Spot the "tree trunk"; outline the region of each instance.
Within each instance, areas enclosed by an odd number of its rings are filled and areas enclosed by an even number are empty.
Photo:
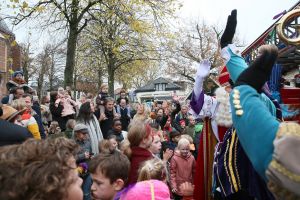
[[[115,66],[114,61],[115,60],[111,59],[108,64],[108,81],[109,91],[109,95],[112,97],[114,97],[114,71],[115,73],[114,68]]]
[[[54,72],[54,68],[55,64],[54,59],[54,53],[52,53],[51,59],[51,63],[49,75],[49,88],[50,92],[53,91],[53,86]]]
[[[27,55],[26,58],[24,59],[26,59],[23,64],[23,67],[24,79],[28,85],[29,76],[28,73],[28,68],[29,62],[27,60]]]
[[[74,71],[75,61],[75,57],[77,42],[78,33],[77,30],[77,25],[73,25],[73,26],[74,27],[70,26],[69,37],[68,35],[67,52],[66,65],[64,73],[64,86],[71,86],[73,89],[74,87],[73,77]]]
[[[44,77],[45,71],[46,73],[47,63],[47,59],[48,59],[45,55],[45,59],[42,61],[41,66],[41,70],[39,74],[38,81],[37,94],[39,98],[40,99],[41,99],[43,92],[42,94],[43,89]]]
[[[102,72],[103,74],[102,69],[98,69],[98,90],[99,92],[102,82]]]

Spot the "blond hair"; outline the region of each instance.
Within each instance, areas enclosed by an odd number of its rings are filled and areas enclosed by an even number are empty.
[[[147,180],[154,179],[164,181],[166,178],[166,167],[164,163],[161,159],[157,158],[153,158],[155,159],[148,160],[143,163],[140,167],[139,169],[138,182]]]
[[[190,144],[189,140],[184,137],[181,137],[179,141],[178,142],[178,147],[177,145],[178,149],[185,146],[189,146]]]
[[[190,135],[184,134],[182,135],[181,135],[180,139],[183,138],[187,139],[191,145],[192,143],[193,145],[193,139]]]
[[[21,98],[22,99],[17,99],[12,101],[11,106],[17,110],[19,111],[24,109],[25,107],[26,109],[26,104],[25,100]]]

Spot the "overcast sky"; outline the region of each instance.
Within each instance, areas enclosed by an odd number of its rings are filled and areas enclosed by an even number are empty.
[[[188,18],[194,18],[203,19],[208,22],[212,24],[216,24],[222,27],[226,24],[227,17],[230,13],[232,9],[237,9],[238,13],[237,17],[238,21],[237,31],[238,31],[240,39],[244,40],[246,42],[246,46],[250,44],[258,37],[270,26],[274,23],[273,17],[284,10],[288,10],[300,0],[182,0],[184,5],[181,11],[181,16]]]
[[[239,38],[244,41],[246,45],[250,44],[265,31],[268,27],[274,23],[273,16],[285,10],[289,9],[300,0],[181,0],[183,3],[183,7],[179,13],[182,18],[184,18],[202,21],[203,20],[209,24],[216,25],[220,27],[224,27],[226,22],[227,17],[230,13],[232,9],[238,9],[238,23],[237,30]],[[22,27],[15,27],[13,30],[17,37],[16,37],[18,42],[22,42],[26,40],[26,36],[28,32],[28,28]],[[39,44],[36,46],[41,46],[44,42],[45,37],[49,37],[49,33],[45,32],[44,35],[39,35],[33,34],[32,38]],[[34,34],[34,29],[30,31]]]

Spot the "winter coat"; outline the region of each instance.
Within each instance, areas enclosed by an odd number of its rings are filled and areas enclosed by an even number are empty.
[[[31,138],[33,137],[31,133],[25,128],[23,127],[0,119],[0,128],[1,132],[0,137],[0,146],[10,145],[15,144],[19,144],[25,141],[26,139]]]
[[[171,158],[170,165],[171,189],[177,189],[177,194],[181,196],[182,196],[181,192],[179,191],[179,187],[182,183],[187,182],[193,183],[193,179],[195,172],[196,163],[193,155],[189,152],[187,156],[188,157],[182,157],[180,153],[176,151],[175,150],[174,156]]]
[[[63,109],[61,115],[63,117],[70,115],[74,115],[75,114],[75,110],[74,107],[78,104],[75,101],[70,98],[65,98],[63,102],[62,101]],[[61,102],[61,99],[57,99],[55,103],[57,107],[59,106],[59,102]]]
[[[57,121],[61,129],[61,131],[64,131],[66,128],[66,124],[69,119],[74,119],[74,117],[75,116],[71,115],[64,117],[62,117],[62,112],[64,107],[63,106],[60,102],[58,106],[59,107],[56,107],[54,102],[52,103],[50,103],[50,111],[52,115],[52,119],[53,121]]]
[[[31,109],[31,114],[35,119],[38,125],[39,130],[41,138],[43,139],[47,139],[46,138],[45,130],[43,125],[41,111],[40,106],[38,102],[33,102],[32,111]]]
[[[114,118],[113,111],[109,111],[105,110],[105,114],[107,118],[107,119],[104,120],[100,122],[100,125],[101,129],[104,139],[107,139],[108,135],[108,132],[111,128],[112,130],[113,120]]]
[[[130,113],[130,109],[131,108],[127,107],[124,109],[122,109],[119,105],[117,106],[116,107],[116,112],[121,115],[120,120],[122,124],[122,130],[123,130],[127,131],[128,127],[129,124],[131,119]]]
[[[131,164],[129,176],[129,180],[128,183],[131,184],[136,183],[138,178],[138,170],[141,164],[145,161],[152,159],[153,157],[152,153],[146,149],[139,147],[132,147],[131,150],[132,150],[131,159],[130,158]]]
[[[86,139],[82,141],[76,139],[75,142],[80,146],[79,151],[77,154],[76,162],[78,163],[87,161],[87,159],[85,157],[85,152],[93,153],[92,152],[91,143],[89,139]]]

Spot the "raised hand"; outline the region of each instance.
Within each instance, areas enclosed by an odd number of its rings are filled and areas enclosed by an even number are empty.
[[[272,70],[274,64],[275,64],[278,54],[278,48],[274,45],[264,45],[259,48],[258,57],[252,62],[250,66],[241,73],[236,82],[235,86],[242,85],[249,85],[256,89],[259,93],[260,93],[263,86],[267,80],[269,80]]]
[[[208,76],[210,72],[211,64],[209,60],[204,60],[202,61],[201,61],[198,67],[197,71],[196,76],[203,78],[204,78]]]
[[[227,46],[229,44],[231,44],[234,36],[237,24],[237,10],[235,9],[231,11],[231,15],[228,16],[226,27],[221,37],[221,41],[220,42],[221,48],[223,48]]]

